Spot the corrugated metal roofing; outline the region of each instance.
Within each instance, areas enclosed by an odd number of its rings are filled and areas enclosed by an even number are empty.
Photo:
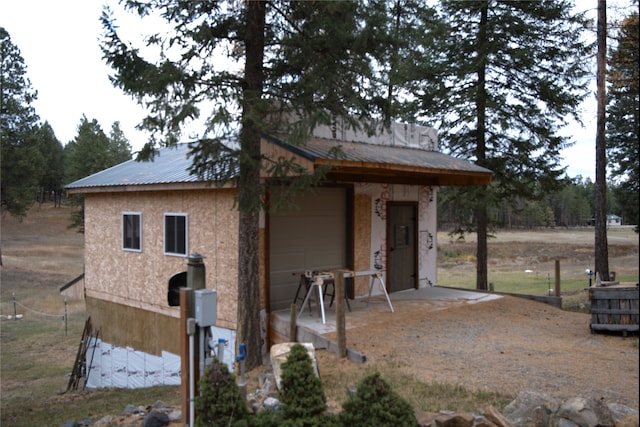
[[[65,187],[69,189],[116,186],[147,185],[152,184],[185,183],[201,182],[203,180],[194,175],[189,173],[188,169],[193,161],[188,156],[189,148],[187,143],[173,147],[160,149],[152,161],[142,161],[130,160],[78,180]]]
[[[308,140],[304,146],[293,146],[268,136],[267,140],[316,163],[332,163],[340,167],[347,167],[356,172],[358,168],[367,169],[371,179],[372,169],[380,168],[380,172],[396,171],[405,175],[416,172],[434,176],[439,174],[456,175],[490,176],[493,172],[465,160],[456,158],[436,151],[431,151],[403,146],[394,146],[357,142],[340,141],[331,139],[315,138]],[[205,182],[188,171],[193,160],[188,156],[189,148],[188,144],[179,144],[175,147],[160,149],[153,161],[141,162],[130,160],[74,182],[66,186],[69,190],[107,187]],[[341,151],[339,159],[332,155],[332,151],[338,146]]]
[[[437,151],[430,151],[412,147],[375,144],[360,142],[351,142],[320,138],[314,138],[307,141],[304,146],[292,146],[272,138],[273,142],[312,161],[320,159],[327,160],[332,159],[348,163],[354,162],[359,163],[401,166],[428,169],[434,171],[453,171],[483,173],[492,174],[490,170],[476,165],[466,160],[455,158]],[[339,158],[332,157],[331,153],[338,146],[342,152]]]

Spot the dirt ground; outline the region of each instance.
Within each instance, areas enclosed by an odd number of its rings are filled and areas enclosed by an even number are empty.
[[[499,392],[516,395],[519,391],[535,391],[560,399],[577,396],[592,397],[622,404],[638,409],[639,364],[637,335],[624,338],[621,334],[592,334],[589,329],[590,315],[560,310],[549,305],[506,295],[499,299],[471,304],[444,305],[438,310],[427,310],[415,304],[394,303],[395,313],[381,313],[375,321],[362,328],[347,331],[347,346],[367,354],[367,363],[391,361],[401,367],[402,371],[422,381],[462,385],[470,390]],[[319,363],[323,378],[345,375],[347,370],[356,368],[353,362],[343,361],[336,363],[335,356],[326,352],[318,352]]]
[[[397,303],[395,313],[382,314],[365,328],[349,330],[346,345],[366,354],[369,365],[389,360],[407,373],[423,381],[459,384],[472,389],[516,394],[522,390],[536,391],[560,398],[592,396],[638,409],[639,364],[637,335],[625,338],[618,334],[592,334],[589,329],[589,314],[564,311],[544,304],[513,297],[505,297],[475,304],[444,304],[435,311],[415,304]],[[62,217],[44,208],[39,215],[31,215],[20,223],[11,218],[2,218],[3,279],[32,270],[59,274],[70,279],[82,271],[82,236],[66,228],[67,216]],[[563,260],[563,274],[574,272],[584,275],[584,268],[592,265],[593,229],[539,232],[500,232],[498,239],[490,241],[490,268],[521,266],[551,262],[560,255]],[[622,237],[613,229],[609,232],[610,262],[617,269],[638,276],[638,236],[633,234]],[[362,372],[362,367],[346,359],[337,360],[332,353],[320,350],[317,354],[323,380],[332,382],[351,370]],[[475,245],[471,236],[463,242],[449,242],[447,233],[438,233],[439,250],[446,249],[447,245]],[[473,262],[456,261],[438,265],[438,269],[457,270],[473,269]],[[8,281],[2,287],[2,312],[11,311]]]

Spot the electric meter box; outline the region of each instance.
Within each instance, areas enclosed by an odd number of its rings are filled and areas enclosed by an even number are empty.
[[[198,326],[203,327],[212,326],[216,324],[217,314],[217,294],[215,290],[205,289],[199,289],[194,291],[195,297],[195,319]]]

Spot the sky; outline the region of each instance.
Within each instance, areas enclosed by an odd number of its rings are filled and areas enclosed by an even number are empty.
[[[19,48],[27,68],[27,77],[39,95],[33,106],[43,122],[47,120],[63,145],[76,138],[78,126],[83,115],[89,120],[96,119],[107,135],[113,122],[118,121],[135,152],[146,142],[148,135],[135,129],[145,115],[143,108],[119,89],[112,86],[108,76],[113,72],[104,61],[98,43],[103,30],[99,21],[103,5],[118,9],[116,0],[0,0],[0,25],[9,33],[12,43]],[[568,166],[567,172],[570,177],[581,176],[595,181],[595,135],[596,123],[595,80],[594,76],[593,93],[581,109],[584,127],[576,124],[564,129],[562,134],[572,137],[576,144],[562,152],[562,165]],[[136,33],[141,27],[133,21],[123,21],[119,18],[120,27],[129,29],[128,38],[141,36],[142,32]]]

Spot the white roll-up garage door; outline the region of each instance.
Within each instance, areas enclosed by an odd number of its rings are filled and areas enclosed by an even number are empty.
[[[347,253],[346,222],[346,193],[344,188],[317,188],[304,196],[297,198],[295,202],[297,209],[292,211],[283,211],[270,214],[269,222],[270,256],[270,311],[289,308],[295,296],[300,278],[293,273],[309,270],[319,270],[324,271],[346,267]]]

